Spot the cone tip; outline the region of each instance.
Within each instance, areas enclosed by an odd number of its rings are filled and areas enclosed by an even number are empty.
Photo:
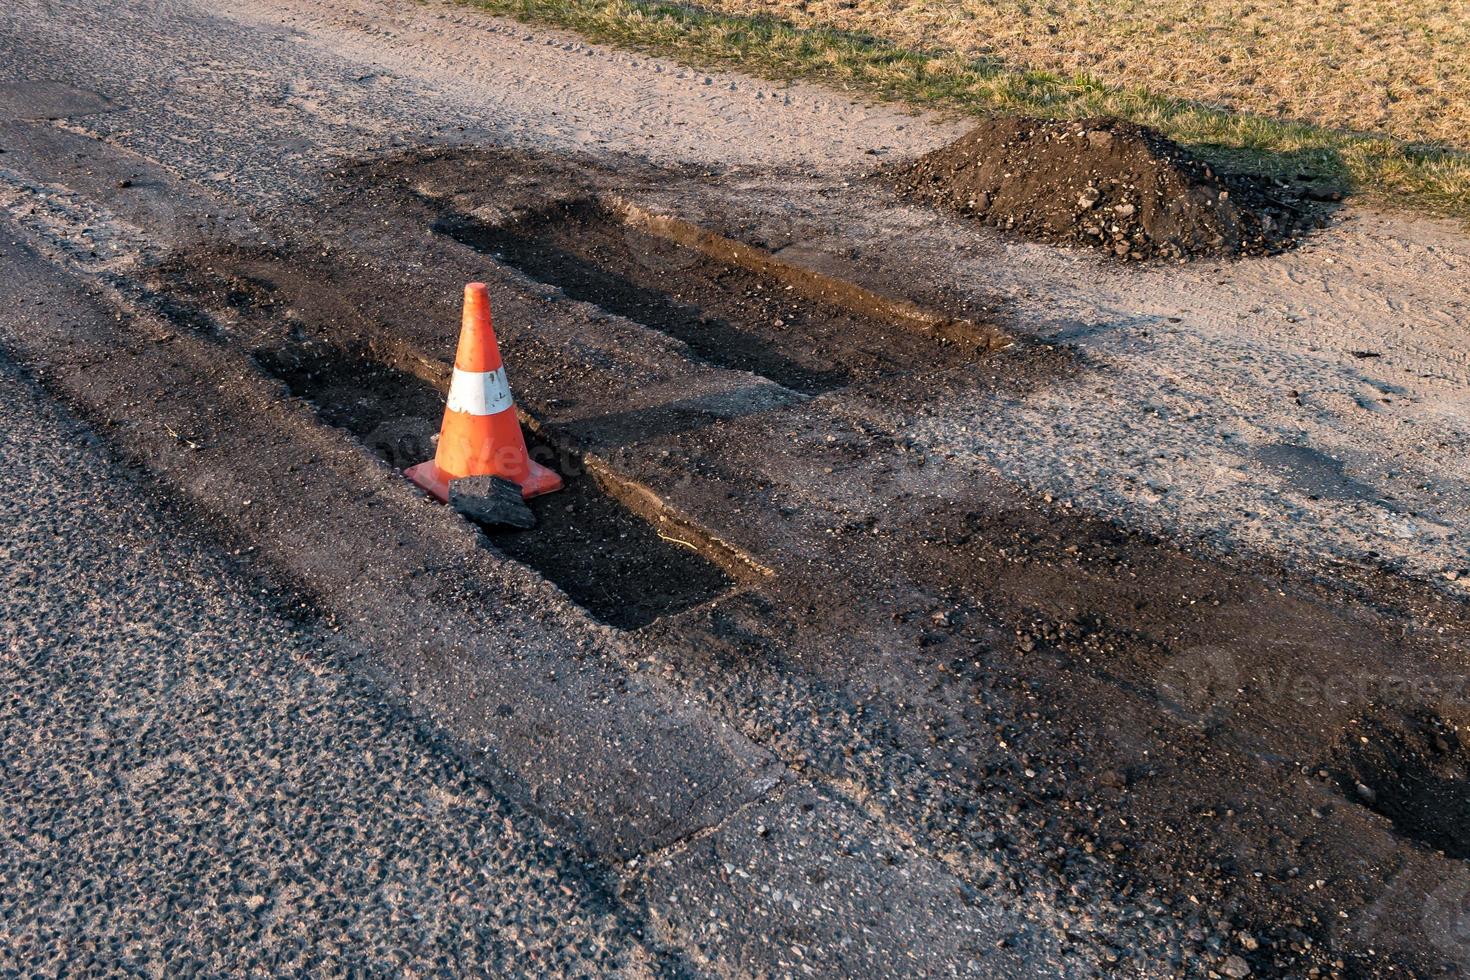
[[[501,363],[493,328],[487,286],[482,282],[471,282],[465,288],[460,339],[456,355],[456,367],[462,370],[477,372],[492,371],[500,367]]]
[[[467,318],[475,320],[488,319],[490,311],[490,303],[486,284],[482,282],[471,282],[466,285],[464,293],[464,313]]]

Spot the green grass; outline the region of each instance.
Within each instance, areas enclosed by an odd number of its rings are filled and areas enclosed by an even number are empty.
[[[695,65],[728,67],[773,80],[809,79],[880,99],[969,114],[1020,113],[1057,119],[1109,114],[1154,127],[1224,168],[1289,178],[1305,174],[1382,205],[1470,220],[1470,153],[1441,146],[1407,143],[1387,137],[1336,130],[1307,123],[1227,111],[1186,99],[1109,86],[1087,76],[1064,77],[942,51],[919,51],[861,34],[821,28],[800,28],[777,18],[718,13],[657,0],[460,0],[490,12],[532,23],[566,28],[591,40],[670,57]]]

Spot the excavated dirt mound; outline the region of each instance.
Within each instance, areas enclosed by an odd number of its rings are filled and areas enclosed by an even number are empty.
[[[1047,242],[1103,249],[1122,260],[1179,259],[1266,253],[1288,246],[1312,219],[1305,210],[1267,194],[1261,184],[1238,177],[1222,177],[1183,148],[1154,131],[1122,120],[1099,118],[1066,122],[999,116],[981,124],[960,139],[903,167],[893,175],[904,196],[957,211],[987,223]]]

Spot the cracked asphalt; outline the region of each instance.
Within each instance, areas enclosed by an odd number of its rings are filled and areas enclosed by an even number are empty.
[[[59,972],[312,972],[660,974],[678,966],[647,946],[602,879],[540,821],[478,780],[345,669],[350,654],[325,625],[294,616],[279,593],[201,542],[100,448],[87,430],[62,414],[8,360],[0,365],[0,628],[0,838],[0,973]]]

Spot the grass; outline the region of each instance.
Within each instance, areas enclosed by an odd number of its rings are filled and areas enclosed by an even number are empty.
[[[867,34],[913,50],[942,50],[968,57],[988,57],[1070,78],[1082,74],[1119,89],[1146,89],[1251,114],[1305,120],[1329,128],[1386,134],[1402,140],[1433,140],[1470,151],[1470,9],[1465,0],[1296,0],[1284,4],[1253,0],[697,0],[700,6],[728,14],[762,14],[784,18],[797,27],[826,27]]]
[[[490,12],[528,22],[569,29],[591,40],[672,57],[690,64],[729,67],[774,80],[809,79],[886,100],[977,115],[1004,112],[1055,118],[1114,115],[1154,127],[1223,167],[1288,178],[1302,177],[1338,185],[1378,204],[1470,220],[1470,151],[1444,143],[1420,142],[1223,107],[1107,82],[1084,72],[1069,73],[1016,67],[1001,60],[945,49],[909,47],[883,37],[811,23],[805,26],[768,14],[732,13],[655,0],[461,0]]]

